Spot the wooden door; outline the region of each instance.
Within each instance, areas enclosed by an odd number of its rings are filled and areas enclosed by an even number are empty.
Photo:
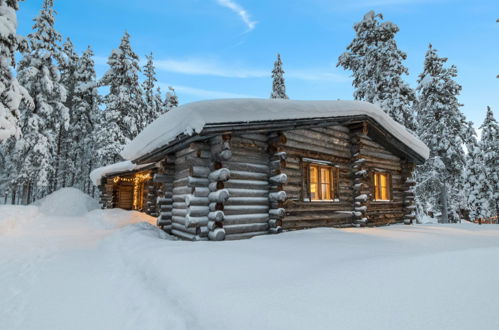
[[[123,209],[130,210],[133,208],[133,186],[131,185],[121,185],[118,189],[118,207]]]

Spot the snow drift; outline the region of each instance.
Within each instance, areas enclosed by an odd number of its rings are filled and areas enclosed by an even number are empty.
[[[362,115],[368,116],[386,129],[398,139],[424,158],[428,158],[429,150],[423,142],[413,135],[404,127],[396,122],[392,118],[376,105],[367,102],[357,101],[305,101],[278,99],[224,99],[190,103],[173,109],[157,119],[143,130],[136,138],[126,145],[120,155],[124,158],[132,161],[169,143],[181,134],[192,135],[200,133],[207,124],[277,120],[336,117]]]
[[[40,211],[41,212],[47,215],[62,216],[79,216],[84,215],[90,211],[100,208],[98,202],[78,189],[72,188],[63,188],[55,192],[34,203],[34,205],[38,206]]]

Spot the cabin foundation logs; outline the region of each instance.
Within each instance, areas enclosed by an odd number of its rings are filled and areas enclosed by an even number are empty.
[[[286,137],[280,133],[270,133],[268,142],[270,155],[269,202],[270,207],[269,212],[269,233],[278,233],[282,232],[282,220],[286,215],[284,207],[284,203],[286,199],[286,194],[282,186],[287,182],[288,178],[286,174],[282,172],[286,167],[286,160],[287,156],[286,152],[280,150],[279,145],[286,144]]]
[[[367,126],[365,122],[359,124],[350,126],[351,141],[352,173],[354,198],[353,225],[358,227],[366,225],[368,221],[367,212],[369,196],[373,193],[371,193],[369,178],[369,171],[366,165],[366,159],[363,158],[361,154],[362,144],[362,138],[367,135]]]
[[[415,200],[414,187],[416,183],[413,179],[412,176],[415,166],[415,164],[410,162],[405,161],[401,161],[402,175],[403,198],[404,216],[404,223],[409,225],[414,223],[416,216],[416,209]]]
[[[216,241],[220,241],[225,239],[226,235],[224,224],[225,217],[224,208],[225,203],[230,199],[230,192],[224,187],[224,183],[230,179],[231,171],[223,166],[223,163],[232,157],[231,144],[230,146],[231,135],[224,135],[222,136],[216,136],[210,140],[210,149],[212,158],[214,161],[211,166],[211,171],[208,176],[209,186],[209,193],[208,197],[209,201],[209,209],[207,226],[208,234],[208,239]]]
[[[102,179],[102,182],[99,188],[100,193],[101,191],[100,198],[100,205],[101,203],[103,209],[112,208],[116,206],[117,193],[115,187],[115,182],[111,179],[113,178],[105,178],[107,179]]]
[[[189,240],[208,240],[208,228],[207,230],[209,207],[209,202],[208,198],[209,192],[209,183],[208,176],[210,172],[209,163],[210,165],[211,155],[209,147],[204,143],[191,143],[188,147],[180,151],[176,152],[175,167],[175,172],[173,186],[172,234],[181,238]]]
[[[171,233],[172,227],[172,219],[173,197],[172,191],[173,187],[174,169],[175,171],[174,160],[170,157],[160,163],[160,170],[153,177],[153,182],[159,186],[157,193],[156,205],[158,214],[157,225],[168,233]]]

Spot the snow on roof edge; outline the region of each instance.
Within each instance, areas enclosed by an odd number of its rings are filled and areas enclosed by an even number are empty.
[[[124,161],[97,168],[92,171],[89,176],[92,182],[95,186],[99,186],[101,183],[101,179],[106,176],[110,174],[117,174],[130,171],[137,170],[147,167],[153,163],[136,165],[130,161]]]
[[[238,122],[276,121],[294,119],[341,117],[359,115],[365,115],[374,120],[425,160],[429,157],[429,150],[427,146],[403,126],[396,122],[378,106],[364,101],[310,101],[275,99],[222,99],[195,102],[180,106],[164,114],[149,125],[133,140],[125,146],[121,153],[122,158],[132,161],[170,143],[181,134],[192,135],[200,133],[207,124],[228,124]]]

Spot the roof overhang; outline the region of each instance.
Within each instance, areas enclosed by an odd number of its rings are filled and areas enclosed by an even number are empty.
[[[212,123],[206,124],[200,133],[191,135],[182,134],[166,145],[156,149],[138,158],[132,160],[133,163],[138,164],[157,162],[162,160],[168,155],[184,148],[193,142],[205,140],[217,135],[235,133],[243,134],[246,133],[257,133],[275,131],[283,131],[302,128],[313,127],[323,127],[341,125],[348,125],[363,122],[367,122],[372,129],[368,129],[368,135],[396,155],[403,155],[409,160],[419,164],[424,163],[425,159],[419,154],[397,138],[380,124],[370,117],[366,115],[356,115],[354,116],[343,116],[282,120],[220,123]]]

